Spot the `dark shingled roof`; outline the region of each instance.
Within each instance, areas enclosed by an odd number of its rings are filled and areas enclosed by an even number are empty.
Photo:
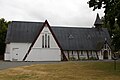
[[[110,43],[110,39],[109,34],[107,30],[107,29],[104,28],[98,31],[98,29],[94,28],[85,28],[69,27],[52,27],[52,29],[58,40],[58,41],[62,47],[64,51],[65,50],[100,50],[102,48],[105,41],[105,37],[107,39],[108,43]]]
[[[21,21],[11,21],[13,22],[8,25],[8,29],[6,39],[6,43],[13,42],[24,42],[24,43],[28,42],[32,43],[38,33],[41,28],[43,24],[43,22],[27,22],[23,21],[25,22]]]
[[[105,38],[110,45],[110,37],[108,32],[107,29],[103,28],[99,30],[95,28],[87,28],[71,27],[62,27],[54,26],[52,27],[51,27],[53,31],[53,32],[55,35],[63,50],[100,50],[103,46],[104,42],[105,44]],[[18,22],[14,21],[9,25],[6,39],[6,43],[15,42],[21,42],[25,43],[28,42],[32,43],[35,38],[37,35],[39,31],[43,24],[44,23],[38,22]]]

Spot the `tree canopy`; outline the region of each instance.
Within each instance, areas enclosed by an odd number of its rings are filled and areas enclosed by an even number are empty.
[[[110,25],[112,28],[115,23],[116,20],[117,22],[117,23],[120,27],[120,0],[91,0],[88,2],[89,4],[90,9],[92,6],[93,8],[93,10],[98,9],[104,8],[105,9],[104,14],[105,12],[105,20],[106,24],[108,21]]]
[[[5,48],[5,40],[7,31],[7,27],[9,23],[10,22],[5,21],[4,17],[3,19],[2,17],[0,20],[0,55],[4,54]]]
[[[93,8],[93,11],[97,9],[105,8],[103,9],[105,9],[104,12],[105,13],[104,20],[104,27],[107,27],[109,31],[110,35],[112,39],[112,45],[114,46],[114,50],[116,51],[120,50],[120,0],[89,0],[89,2],[88,3],[90,8]]]

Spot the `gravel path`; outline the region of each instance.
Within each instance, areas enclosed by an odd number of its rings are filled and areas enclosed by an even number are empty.
[[[35,64],[48,64],[59,63],[57,62],[10,62],[0,61],[0,70],[10,68],[18,67],[19,66],[23,66]]]

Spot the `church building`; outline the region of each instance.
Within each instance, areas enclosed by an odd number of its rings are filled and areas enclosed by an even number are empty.
[[[111,59],[111,40],[107,29],[106,28],[102,28],[102,22],[98,14],[97,15],[94,25],[96,27],[89,28],[73,27],[53,26],[50,25],[47,20],[44,22],[35,22],[17,21],[12,21],[8,26],[8,28],[6,38],[6,50],[4,56],[4,60],[9,61],[72,61],[70,60],[75,61],[84,60],[88,59],[88,60],[92,59],[99,60],[107,59]]]

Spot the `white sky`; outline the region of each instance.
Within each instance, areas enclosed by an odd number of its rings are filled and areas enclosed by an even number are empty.
[[[100,17],[104,16],[104,12],[105,11],[101,10],[92,11],[92,8],[89,8],[89,5],[86,3],[90,0],[0,0],[0,18],[4,18],[9,21],[32,21],[43,22],[47,19],[51,26],[52,25],[59,25],[76,26],[93,26],[94,22],[96,18],[97,13],[99,13]]]

